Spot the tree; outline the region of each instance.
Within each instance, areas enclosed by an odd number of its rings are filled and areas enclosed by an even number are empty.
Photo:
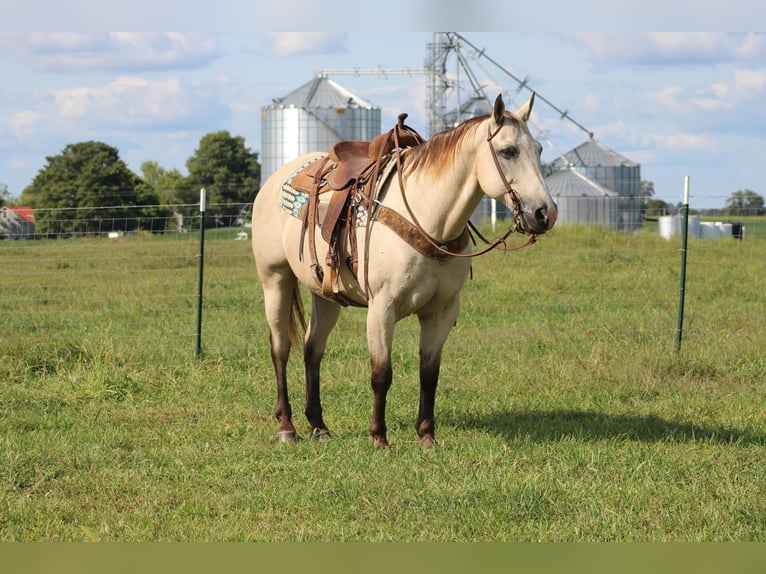
[[[646,181],[642,180],[640,183],[640,192],[639,192],[642,203],[646,204],[650,198],[654,196],[654,183],[651,181]]]
[[[676,212],[677,210],[673,205],[660,199],[653,199],[647,202],[646,207],[645,216],[648,218],[655,218],[659,216],[667,215]]]
[[[760,215],[764,213],[764,198],[750,189],[735,191],[726,201],[727,208],[730,215],[742,216],[743,215]]]
[[[259,188],[261,167],[258,161],[258,155],[245,146],[245,139],[240,136],[231,136],[228,131],[218,131],[204,136],[201,140],[198,148],[186,163],[189,174],[187,178],[187,193],[192,194],[184,199],[190,204],[199,201],[199,189],[205,187],[207,194],[208,213],[212,216],[210,220],[217,225],[231,225],[240,213],[242,203],[251,203]]]
[[[645,218],[647,216],[648,208],[650,202],[650,198],[654,196],[654,184],[650,181],[646,181],[642,180],[640,183],[639,199],[642,218]]]
[[[7,185],[3,183],[0,183],[0,207],[2,207],[8,203],[10,196],[8,190]]]
[[[40,170],[31,183],[22,193],[21,202],[36,209],[36,232],[41,233],[76,233],[118,230],[122,231],[148,227],[155,231],[159,225],[164,231],[164,218],[168,214],[157,206],[158,199],[152,188],[135,175],[120,158],[117,149],[101,142],[89,141],[67,145],[60,155],[46,157],[47,165]]]
[[[160,203],[167,204],[176,204],[184,202],[185,191],[188,185],[184,177],[177,169],[167,170],[163,168],[155,161],[146,161],[141,164],[141,170],[144,181],[152,187],[159,199]]]

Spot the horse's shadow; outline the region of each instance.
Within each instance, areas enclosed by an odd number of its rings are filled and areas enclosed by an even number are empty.
[[[766,445],[766,434],[724,426],[706,426],[683,421],[669,420],[656,415],[641,415],[609,414],[597,411],[569,409],[549,410],[512,410],[478,415],[453,413],[443,422],[460,427],[473,428],[499,434],[509,441],[524,440],[536,442],[550,442],[570,438],[586,441],[598,441],[612,439],[645,442],[706,442],[719,444]]]

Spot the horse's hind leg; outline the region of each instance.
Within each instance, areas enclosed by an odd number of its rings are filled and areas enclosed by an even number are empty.
[[[337,322],[341,309],[338,303],[321,298],[317,295],[313,295],[311,317],[304,341],[304,359],[306,378],[306,395],[304,413],[312,427],[312,436],[316,438],[328,438],[330,434],[323,420],[320,393],[320,368],[329,335]]]
[[[292,412],[288,395],[286,368],[291,347],[289,328],[291,318],[293,294],[298,287],[296,279],[288,269],[283,273],[275,273],[266,278],[262,278],[264,293],[265,313],[270,332],[271,357],[277,381],[277,401],[274,412],[278,422],[277,438],[282,442],[291,442],[296,440],[297,436],[292,420]]]

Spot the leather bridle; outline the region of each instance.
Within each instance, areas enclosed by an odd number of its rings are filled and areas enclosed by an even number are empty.
[[[505,252],[518,250],[535,243],[538,235],[530,234],[526,244],[509,248],[505,243],[506,239],[513,233],[517,231],[523,231],[521,216],[521,203],[516,192],[505,176],[500,165],[496,152],[492,144],[492,140],[500,131],[505,124],[501,122],[493,133],[489,124],[487,139],[491,154],[497,170],[500,176],[506,192],[511,200],[514,223],[504,234],[491,242],[484,237],[469,219],[467,225],[469,231],[483,241],[487,246],[478,252],[466,253],[451,252],[430,237],[420,224],[413,212],[407,199],[403,179],[403,168],[401,150],[398,145],[398,133],[408,114],[400,114],[398,123],[394,131],[394,138],[396,154],[398,180],[403,201],[411,220],[423,238],[435,248],[446,255],[456,257],[474,257],[482,255],[497,248],[501,245],[503,246],[500,250]]]

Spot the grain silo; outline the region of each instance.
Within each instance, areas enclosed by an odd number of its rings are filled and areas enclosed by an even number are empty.
[[[381,110],[347,90],[325,76],[319,75],[283,97],[274,99],[272,104],[262,108],[262,143],[261,147],[262,181],[264,181],[284,163],[301,155],[316,151],[327,151],[335,142],[347,140],[370,140],[381,132]]]
[[[548,177],[563,169],[574,169],[602,187],[617,193],[620,199],[619,204],[619,214],[617,219],[616,228],[623,230],[635,230],[641,225],[640,192],[640,164],[633,162],[615,151],[608,148],[596,140],[591,139],[587,141],[558,158],[547,166]],[[559,219],[563,215],[560,210]]]
[[[593,225],[599,225],[605,228],[614,228],[618,227],[621,199],[617,192],[605,188],[571,167],[566,167],[555,172],[546,178],[546,183],[549,191],[558,206],[559,213],[556,225],[580,224]]]
[[[483,96],[475,96],[468,99],[452,110],[445,114],[443,124],[448,128],[452,128],[469,119],[475,117],[491,114],[493,110],[492,104]]]

